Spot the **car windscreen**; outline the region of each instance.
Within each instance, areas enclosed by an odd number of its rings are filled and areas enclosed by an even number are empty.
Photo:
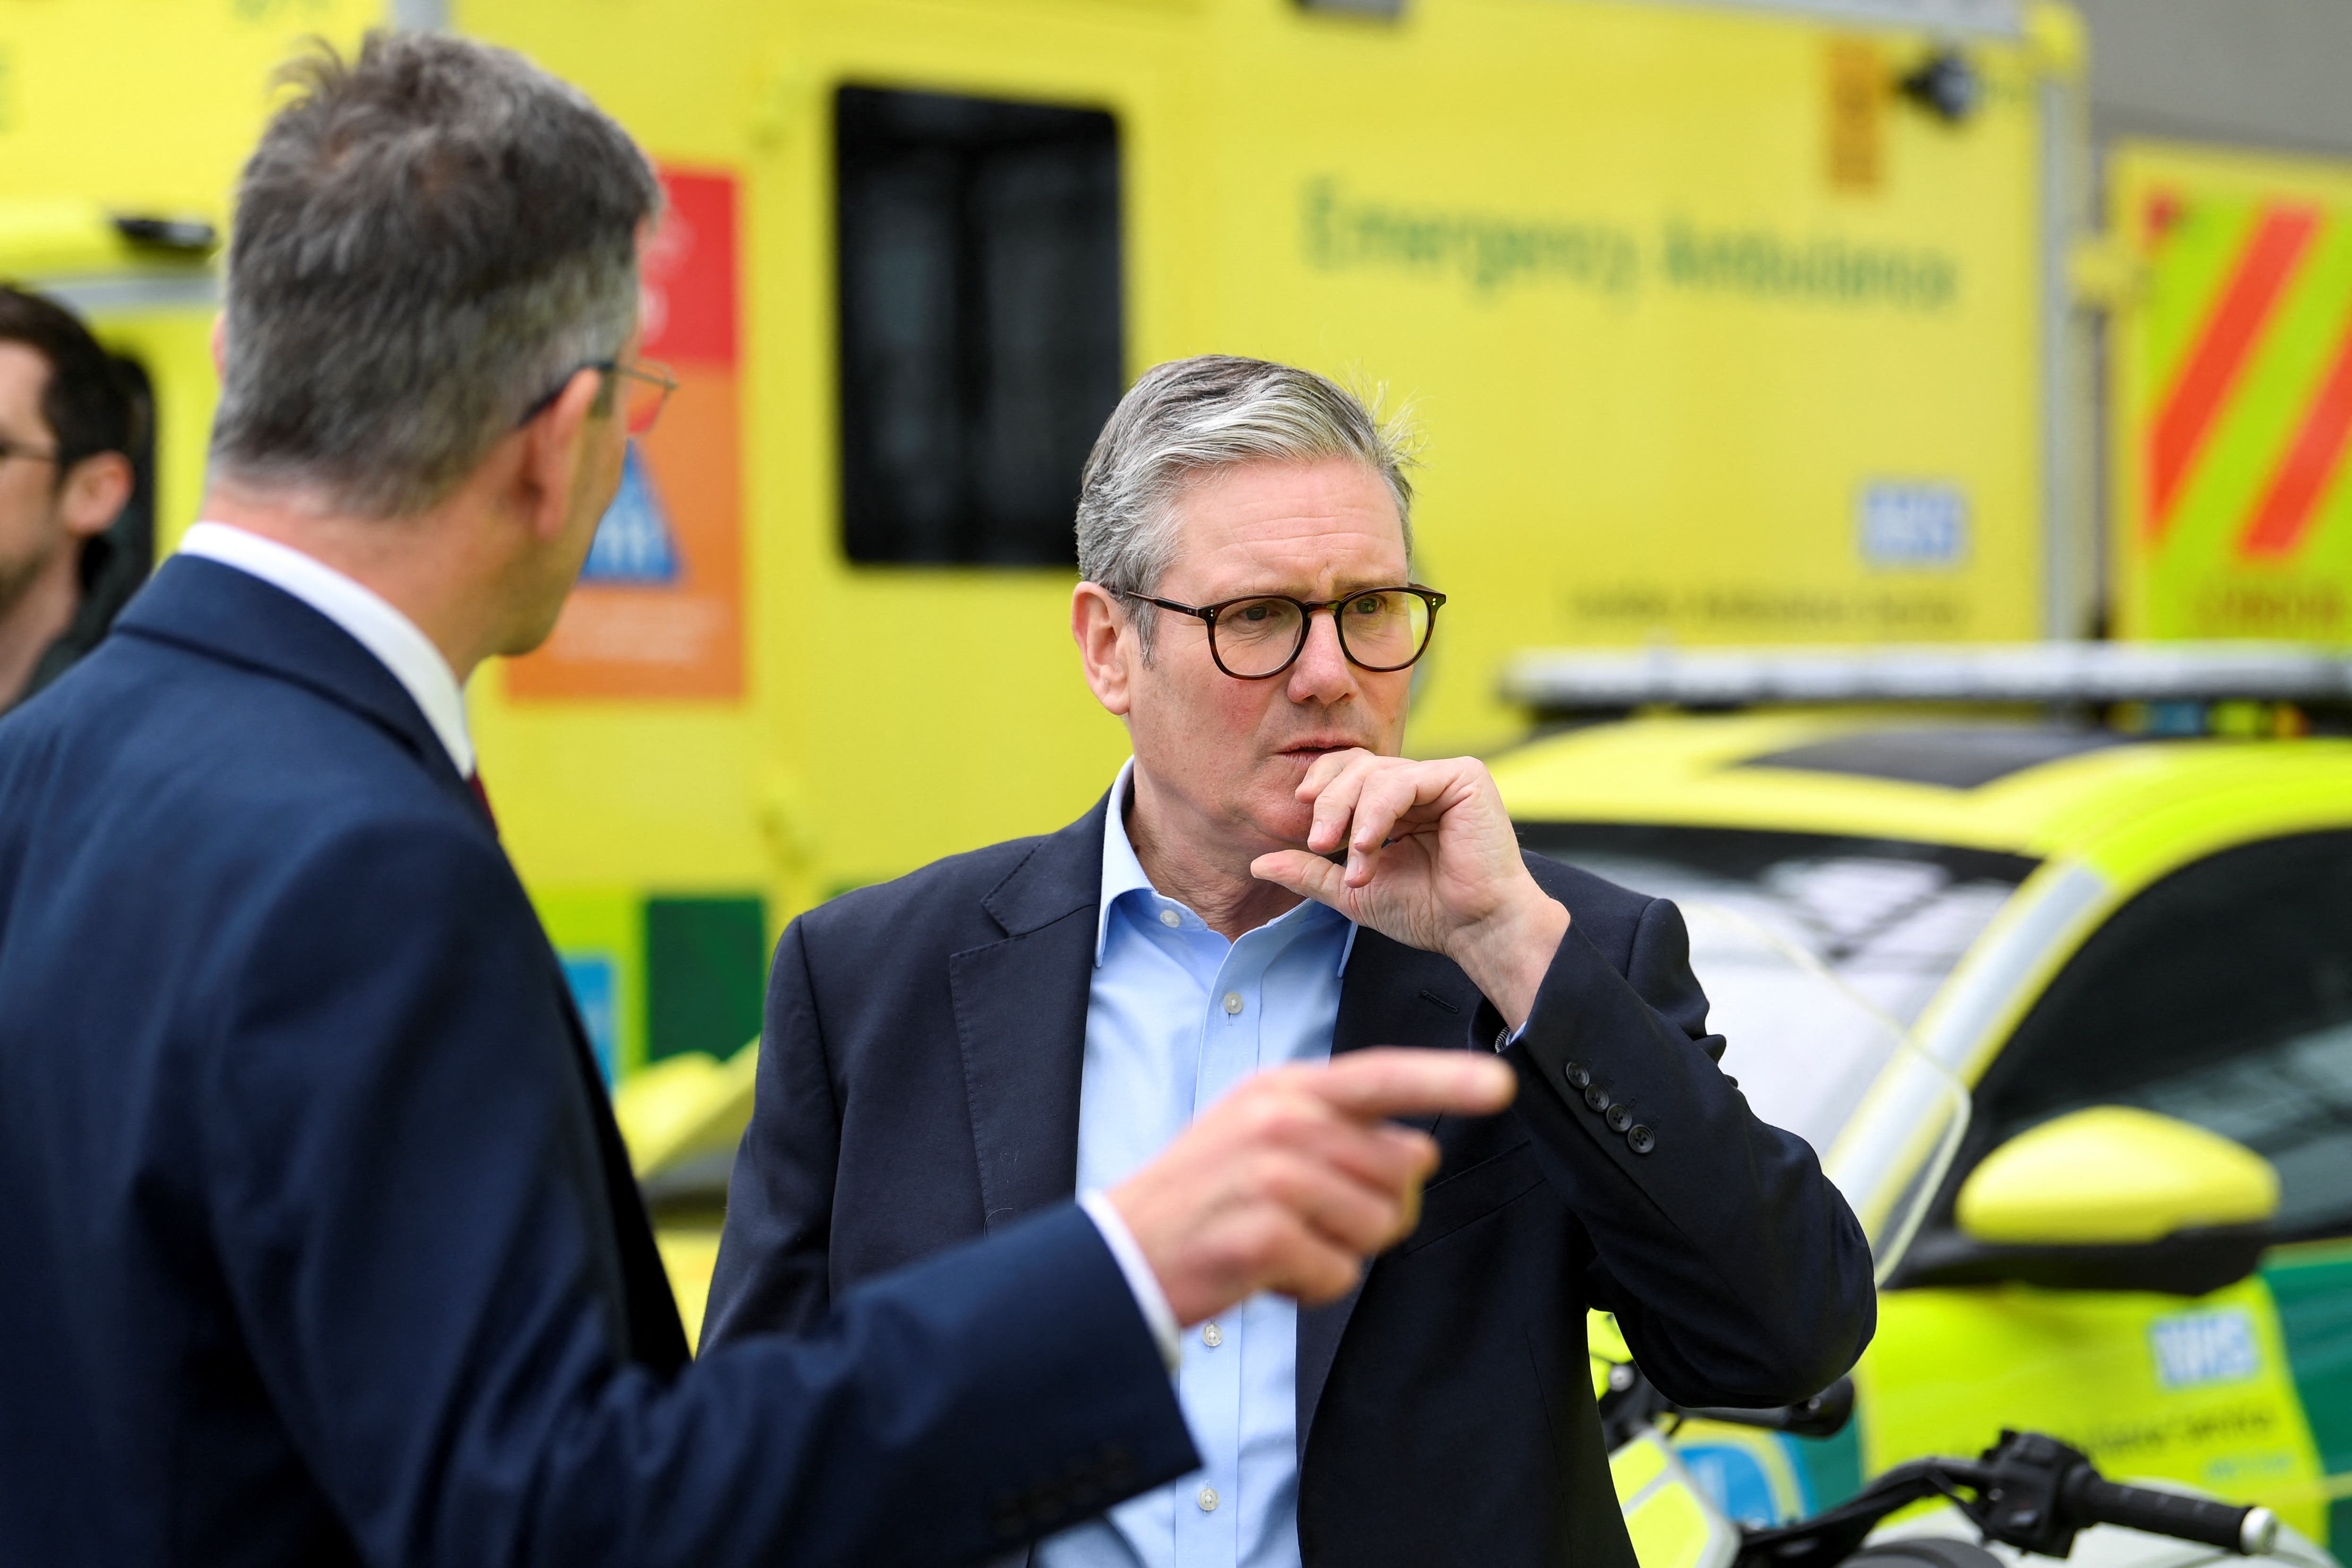
[[[1725,1068],[1738,1076],[1759,1114],[1827,1152],[1901,1038],[1984,928],[2038,863],[2030,857],[1891,839],[1723,828],[1533,821],[1518,824],[1523,845],[1639,892],[1726,911],[1809,960],[1866,1006],[1826,1006],[1785,966],[1695,948],[1692,963],[1711,1000],[1710,1026],[1727,1037]]]
[[[2089,1104],[2131,1104],[2186,1121],[2237,1141],[2270,1160],[2282,1182],[2275,1231],[2284,1239],[2352,1236],[2352,831],[2305,833],[2233,847],[2183,867],[2145,889],[2099,927],[2036,1003],[1979,1087],[1981,1119],[1968,1162],[2028,1127]]]

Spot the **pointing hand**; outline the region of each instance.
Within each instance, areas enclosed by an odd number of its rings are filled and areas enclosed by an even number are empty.
[[[1199,1322],[1260,1291],[1273,1291],[1311,1304],[1339,1298],[1356,1283],[1365,1260],[1409,1234],[1418,1222],[1421,1186],[1439,1161],[1433,1139],[1386,1118],[1424,1113],[1487,1114],[1504,1108],[1515,1093],[1516,1077],[1504,1062],[1471,1052],[1383,1048],[1350,1053],[1326,1066],[1291,1066],[1257,1073],[1203,1113],[1153,1162],[1108,1194],[1150,1262],[1181,1323]]]

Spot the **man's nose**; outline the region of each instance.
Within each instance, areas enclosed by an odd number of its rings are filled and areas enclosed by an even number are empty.
[[[1352,690],[1355,678],[1339,638],[1335,615],[1324,610],[1310,613],[1306,643],[1289,673],[1286,694],[1294,702],[1328,704],[1338,701]]]

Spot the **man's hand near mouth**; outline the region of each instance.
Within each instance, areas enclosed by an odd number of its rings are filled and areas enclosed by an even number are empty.
[[[1262,854],[1251,863],[1254,876],[1315,899],[1402,944],[1444,954],[1461,966],[1515,1030],[1524,1023],[1570,920],[1566,907],[1542,892],[1528,870],[1500,796],[1484,765],[1471,758],[1414,762],[1355,748],[1317,751],[1296,793],[1314,810],[1306,848]]]

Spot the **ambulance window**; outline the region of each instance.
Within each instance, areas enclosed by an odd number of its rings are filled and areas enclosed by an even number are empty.
[[[1723,1066],[1738,1078],[1759,1115],[1828,1152],[1900,1040],[1880,1015],[1910,1024],[2038,862],[2024,857],[1955,846],[1856,836],[1652,824],[1524,821],[1517,825],[1523,845],[1641,892],[1730,917],[1729,943],[1695,941],[1691,962],[1709,998],[1709,1025],[1728,1037]],[[1854,1007],[1820,971],[1870,1005]]]
[[[1072,519],[1085,455],[1121,392],[1124,374],[1118,134],[1113,117],[1098,110],[850,86],[835,95],[843,548],[856,563],[1068,567],[1076,561]]]
[[[1525,822],[1517,825],[1523,846],[1654,896],[1707,903],[1728,910],[1804,954],[1906,1026],[1915,1021],[1975,940],[2039,862],[2024,857],[1967,848],[1856,836],[1644,824]],[[1791,1030],[1791,1071],[1802,1071],[1802,1031]]]
[[[2026,1127],[2087,1104],[2136,1104],[2208,1128],[2246,1145],[2273,1162],[2283,1181],[2279,1231],[2284,1238],[2352,1234],[2352,832],[2338,831],[2273,840],[2217,854],[2163,879],[2113,916],[2056,978],[1979,1086],[1971,1144],[1976,1157]]]

